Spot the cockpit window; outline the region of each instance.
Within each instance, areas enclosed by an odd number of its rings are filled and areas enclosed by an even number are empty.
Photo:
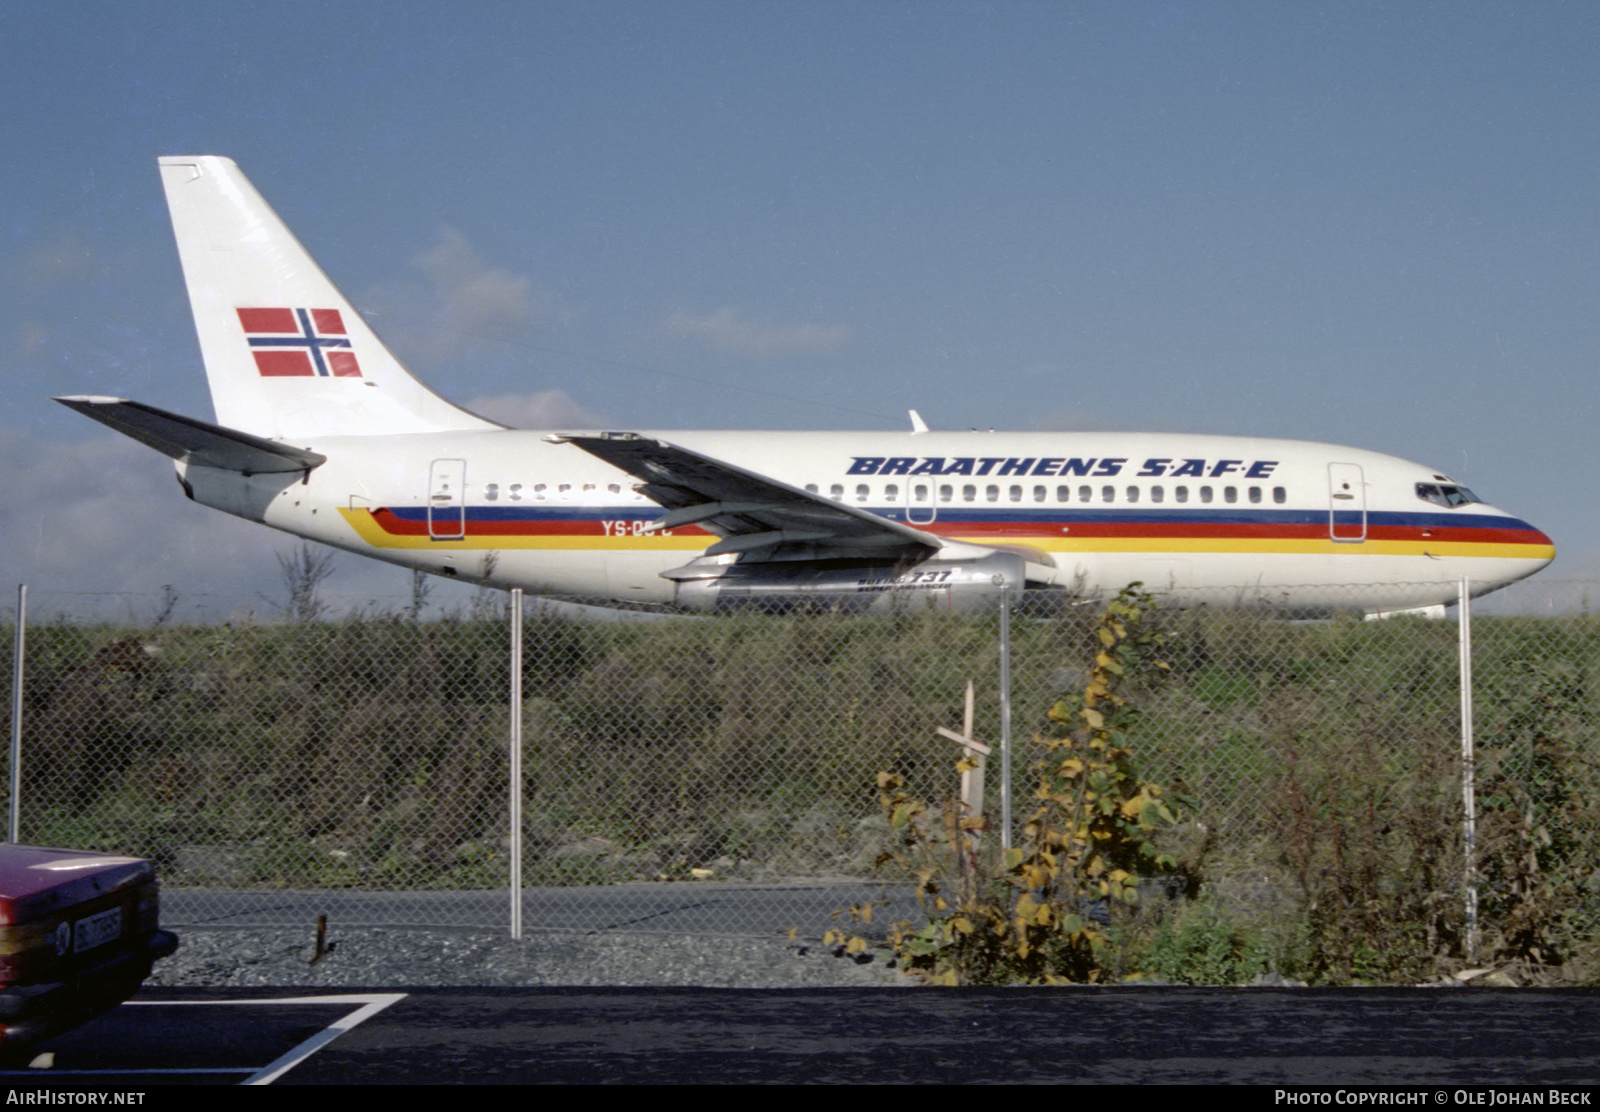
[[[1452,484],[1416,483],[1416,494],[1422,500],[1446,507],[1457,507],[1483,501],[1466,487]]]

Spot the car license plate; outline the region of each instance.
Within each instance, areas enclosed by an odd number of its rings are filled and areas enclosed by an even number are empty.
[[[117,939],[122,934],[122,908],[118,907],[85,917],[74,924],[74,952],[80,953]]]

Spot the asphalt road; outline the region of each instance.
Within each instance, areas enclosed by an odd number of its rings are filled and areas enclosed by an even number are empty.
[[[985,990],[431,989],[346,995],[204,990],[151,991],[107,1016],[50,1044],[50,1067],[0,1075],[0,1082],[19,1088],[92,1088],[126,1091],[173,1084],[267,1082],[279,1085],[909,1083],[1247,1084],[1260,1086],[1411,1085],[1427,1104],[1466,1104],[1484,1086],[1534,1086],[1571,1092],[1582,1102],[1600,1078],[1600,992],[1590,990],[1117,988]]]

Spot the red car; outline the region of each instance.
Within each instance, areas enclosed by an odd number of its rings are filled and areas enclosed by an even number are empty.
[[[113,1008],[134,994],[150,972],[154,961],[175,951],[178,938],[159,928],[159,888],[151,861],[127,856],[0,843],[0,1055],[8,1056]]]

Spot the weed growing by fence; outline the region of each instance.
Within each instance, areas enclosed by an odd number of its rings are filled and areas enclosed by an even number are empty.
[[[1156,847],[1157,833],[1175,821],[1161,787],[1135,776],[1125,735],[1136,713],[1121,691],[1133,672],[1169,669],[1156,655],[1161,638],[1139,626],[1152,601],[1134,585],[1109,604],[1097,627],[1088,681],[1080,695],[1059,700],[1048,711],[1051,726],[1034,739],[1045,751],[1036,764],[1036,807],[1022,827],[1018,846],[996,852],[980,843],[988,823],[951,798],[932,806],[907,792],[897,772],[880,773],[881,801],[899,842],[881,857],[913,877],[926,917],[921,925],[899,924],[890,939],[903,968],[938,984],[1091,983],[1102,979],[1112,956],[1111,926],[1140,900],[1141,885],[1154,875],[1178,873],[1178,862]]]

